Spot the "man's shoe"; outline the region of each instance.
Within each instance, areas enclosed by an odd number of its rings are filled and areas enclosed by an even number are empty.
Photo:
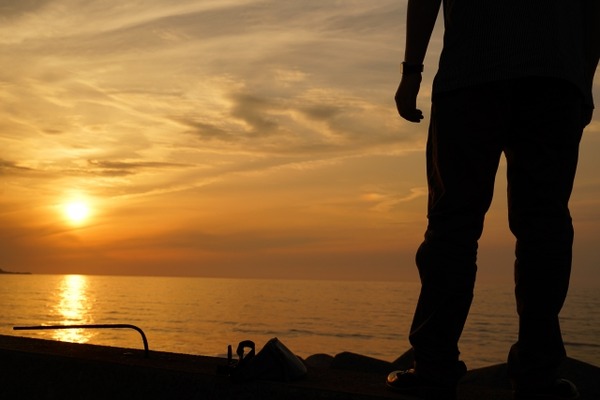
[[[560,378],[554,381],[552,385],[540,388],[539,387],[515,388],[514,395],[514,400],[575,400],[580,398],[579,393],[576,386],[568,380]]]
[[[456,400],[456,384],[452,385],[443,384],[426,379],[422,377],[413,369],[405,370],[391,372],[388,376],[386,382],[387,387],[397,392],[416,396],[425,400]]]

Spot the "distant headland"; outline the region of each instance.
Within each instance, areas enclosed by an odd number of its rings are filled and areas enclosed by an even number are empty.
[[[32,273],[30,272],[18,272],[6,271],[1,268],[0,269],[0,274],[4,274],[23,275],[28,275]]]

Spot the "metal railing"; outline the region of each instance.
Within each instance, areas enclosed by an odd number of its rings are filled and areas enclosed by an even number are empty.
[[[135,330],[140,333],[143,342],[144,348],[144,357],[148,359],[149,353],[149,348],[147,338],[142,329],[134,325],[128,324],[81,324],[79,325],[51,325],[31,326],[27,326],[13,327],[13,330],[50,330],[73,329],[131,329]]]

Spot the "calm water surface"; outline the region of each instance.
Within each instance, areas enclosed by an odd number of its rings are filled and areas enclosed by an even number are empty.
[[[247,339],[254,340],[260,348],[271,337],[277,337],[302,358],[315,353],[336,354],[343,351],[350,351],[391,361],[408,349],[407,335],[419,289],[417,283],[209,279],[202,278],[126,277],[67,275],[0,275],[0,334],[47,338],[57,340],[134,348],[143,347],[138,333],[126,330],[107,330],[12,331],[12,326],[71,324],[99,324],[124,323],[137,325],[146,332],[151,350],[219,356],[224,356],[228,345]],[[480,285],[461,342],[462,357],[471,368],[504,362],[509,347],[516,339],[516,321],[512,291],[509,286]],[[572,288],[561,320],[569,356],[600,366],[600,295],[598,290]]]

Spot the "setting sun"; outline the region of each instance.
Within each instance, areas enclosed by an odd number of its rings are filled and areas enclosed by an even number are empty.
[[[84,222],[89,217],[90,211],[89,207],[86,203],[79,201],[75,202],[71,202],[65,205],[64,210],[65,215],[69,222],[76,224],[80,224]]]

